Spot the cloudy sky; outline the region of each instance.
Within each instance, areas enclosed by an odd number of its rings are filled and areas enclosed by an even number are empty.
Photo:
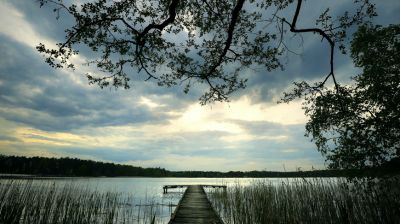
[[[102,89],[88,84],[84,74],[91,69],[80,65],[77,70],[55,70],[46,65],[42,57],[34,48],[40,43],[54,44],[63,40],[63,31],[72,21],[66,17],[56,22],[54,13],[48,8],[40,8],[35,0],[0,0],[0,154],[13,155],[59,157],[65,156],[136,165],[146,167],[162,167],[172,170],[216,170],[220,171],[237,170],[293,170],[299,167],[306,170],[325,167],[324,159],[310,140],[304,136],[306,119],[299,100],[290,104],[276,104],[284,90],[291,89],[291,83],[296,80],[321,80],[327,72],[328,64],[327,46],[320,37],[310,34],[303,35],[304,43],[300,48],[297,40],[293,40],[294,50],[302,54],[284,57],[286,71],[262,72],[243,74],[250,79],[247,88],[236,92],[229,103],[216,103],[200,107],[198,99],[202,92],[201,88],[194,89],[187,95],[183,93],[182,87],[164,88],[151,81],[145,82],[139,77],[134,79],[129,90]],[[378,24],[400,23],[400,0],[378,1],[377,7],[379,16],[374,22]],[[324,8],[327,1],[309,0],[303,6],[302,15],[299,19],[299,27],[316,24],[311,20]],[[340,82],[345,83],[358,72],[348,57],[337,55],[335,69]],[[351,1],[340,0],[331,5],[336,13],[352,7]]]

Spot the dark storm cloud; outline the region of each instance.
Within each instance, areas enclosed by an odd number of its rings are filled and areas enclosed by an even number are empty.
[[[144,106],[139,104],[140,96],[135,96],[132,91],[113,91],[101,90],[94,86],[93,88],[84,88],[74,83],[61,73],[51,69],[43,63],[41,57],[35,52],[23,45],[13,41],[6,37],[0,35],[0,46],[2,50],[0,53],[0,79],[2,83],[0,90],[0,102],[3,108],[8,108],[9,110],[1,110],[0,113],[6,119],[27,124],[39,129],[46,130],[68,130],[85,126],[118,125],[132,124],[146,122],[159,122],[168,117],[161,111],[152,112]],[[28,109],[21,113],[15,113],[15,109]],[[131,101],[131,104],[125,101]]]

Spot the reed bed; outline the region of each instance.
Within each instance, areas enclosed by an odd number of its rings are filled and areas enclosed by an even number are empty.
[[[0,181],[0,223],[15,224],[33,224],[37,223],[44,224],[55,224],[59,223],[64,224],[92,224],[102,223],[106,224],[113,223],[119,223],[123,224],[134,223],[158,223],[157,217],[158,207],[153,205],[144,207],[133,205],[132,195],[125,195],[115,192],[100,192],[93,189],[73,185],[73,183],[60,186],[54,183],[15,180]]]
[[[399,193],[394,189],[398,189],[398,182],[390,186],[384,185],[371,187],[360,183],[355,185],[342,180],[334,179],[317,179],[304,179],[288,180],[277,183],[273,182],[263,181],[255,182],[248,186],[243,186],[237,185],[230,187],[225,191],[217,190],[210,192],[208,196],[216,211],[219,213],[226,224],[289,223],[384,223],[398,223],[400,219],[400,200]]]

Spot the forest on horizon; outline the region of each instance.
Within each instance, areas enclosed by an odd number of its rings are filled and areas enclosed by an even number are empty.
[[[84,160],[76,158],[58,158],[14,156],[0,155],[0,174],[23,174],[37,176],[64,177],[211,177],[235,177],[239,178],[244,177],[344,177],[385,175],[390,174],[398,174],[400,169],[400,160],[394,159],[378,168],[364,169],[350,169],[346,170],[332,169],[322,170],[300,171],[302,170],[294,171],[237,171],[222,172],[216,171],[170,171],[160,167],[152,168],[146,168],[129,165],[110,163],[88,160]]]

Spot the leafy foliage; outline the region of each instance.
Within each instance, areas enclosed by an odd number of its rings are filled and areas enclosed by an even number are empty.
[[[76,46],[88,46],[96,54],[97,59],[88,62],[87,65],[96,65],[100,74],[86,74],[90,84],[98,84],[101,88],[110,86],[129,88],[130,75],[136,67],[139,72],[147,75],[148,79],[154,79],[162,86],[183,85],[185,94],[195,84],[205,85],[209,87],[200,99],[201,104],[216,101],[227,101],[231,93],[246,86],[246,79],[240,75],[247,68],[271,71],[283,67],[279,56],[287,50],[283,36],[289,24],[291,31],[299,31],[294,25],[300,10],[296,11],[295,20],[291,25],[280,13],[291,4],[294,0],[239,0],[235,1],[225,0],[156,0],[144,1],[124,0],[116,1],[96,0],[81,4],[65,5],[62,0],[38,0],[41,6],[48,4],[53,5],[58,18],[61,11],[66,12],[75,20],[74,25],[66,31],[65,42],[59,43],[57,49],[48,49],[43,43],[37,46],[38,51],[46,55],[46,62],[51,66],[57,68],[74,68],[73,56],[79,53]],[[367,0],[354,0],[360,6],[354,15],[347,13],[334,19],[326,10],[317,22],[323,29],[304,29],[300,32],[313,32],[317,30],[326,39],[330,40],[333,52],[333,41],[342,41],[346,36],[346,29],[354,25],[362,24],[364,19],[375,15],[374,6]],[[302,1],[297,0],[299,10]],[[329,75],[333,77],[333,71]]]
[[[354,77],[352,85],[341,86],[338,94],[335,90],[327,88],[316,88],[305,82],[297,83],[294,92],[286,93],[283,101],[287,102],[297,97],[305,97],[306,101],[304,105],[305,113],[310,118],[306,126],[307,135],[311,136],[318,148],[327,158],[331,163],[330,168],[355,168],[376,167],[394,158],[398,158],[400,154],[400,61],[400,25],[391,25],[386,27],[366,25],[368,26],[361,26],[354,36],[351,46],[351,55],[356,66],[362,68],[362,73]]]

